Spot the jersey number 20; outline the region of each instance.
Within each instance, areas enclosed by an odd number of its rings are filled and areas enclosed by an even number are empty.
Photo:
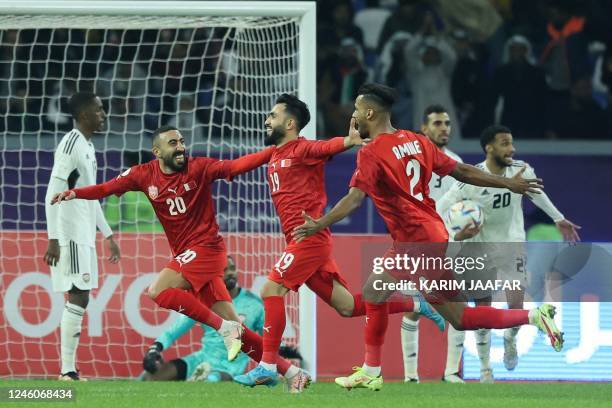
[[[170,215],[177,215],[180,213],[182,214],[186,212],[186,206],[184,201],[182,197],[177,197],[173,198],[175,199],[169,198],[165,201],[169,206],[169,211]]]

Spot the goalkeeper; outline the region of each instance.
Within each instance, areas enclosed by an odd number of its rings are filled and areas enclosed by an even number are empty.
[[[161,353],[169,347],[180,337],[186,333],[197,323],[184,315],[180,315],[173,325],[158,337],[145,354],[143,361],[144,374],[141,379],[146,380],[168,381],[173,380],[204,380],[212,382],[232,380],[235,375],[244,373],[249,361],[249,353],[240,353],[233,362],[227,361],[227,350],[222,339],[216,331],[209,326],[203,325],[202,348],[194,353],[164,363]],[[236,266],[232,256],[227,256],[227,266],[224,271],[224,282],[238,314],[245,325],[261,335],[263,327],[264,311],[261,299],[249,291],[238,286]]]

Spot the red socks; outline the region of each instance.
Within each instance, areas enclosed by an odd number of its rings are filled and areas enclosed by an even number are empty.
[[[243,342],[242,351],[246,354],[253,360],[257,362],[261,361],[263,350],[263,345],[261,336],[243,325],[244,333],[243,331],[242,342]],[[284,359],[277,354],[276,359],[277,369],[281,376],[285,374],[291,365],[289,361]]]
[[[412,297],[408,297],[402,301],[396,301],[386,302],[388,305],[388,313],[392,314],[410,312],[414,311],[414,302]],[[354,306],[353,313],[351,317],[355,317],[362,316],[366,314],[366,309],[365,304],[362,298],[362,294],[353,295],[354,299]]]
[[[529,323],[528,310],[504,309],[498,309],[488,306],[479,306],[475,307],[465,307],[462,315],[461,324],[463,330],[473,330],[482,328],[493,329],[511,328]]]
[[[388,323],[388,303],[376,304],[365,302],[366,314],[365,337],[366,348],[365,346],[365,364],[371,367],[379,367],[381,364],[381,348],[384,342],[384,340]]]
[[[279,349],[286,323],[284,300],[283,296],[270,296],[263,299],[265,315],[265,319],[263,333],[263,353],[261,361],[270,364],[276,364]]]
[[[153,301],[161,307],[173,310],[183,314],[198,322],[206,324],[216,330],[220,329],[223,319],[196,298],[194,294],[188,291],[176,288],[167,288],[159,293]]]

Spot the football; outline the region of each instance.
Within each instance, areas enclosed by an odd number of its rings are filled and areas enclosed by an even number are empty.
[[[477,202],[470,200],[464,200],[456,203],[451,206],[446,214],[445,221],[448,227],[455,232],[461,231],[466,225],[471,224],[475,226],[481,225],[484,220],[484,215],[481,207]]]

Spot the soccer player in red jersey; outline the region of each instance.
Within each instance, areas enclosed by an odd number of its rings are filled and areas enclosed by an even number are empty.
[[[391,234],[394,244],[384,257],[389,258],[412,252],[417,247],[419,254],[429,242],[431,249],[438,245],[444,249],[449,236],[441,218],[436,212],[434,201],[429,196],[428,185],[433,171],[440,176],[450,175],[462,182],[480,186],[506,188],[516,193],[539,193],[541,179],[522,179],[522,171],[512,178],[499,177],[482,171],[473,166],[457,162],[444,154],[424,136],[409,131],[394,129],[390,120],[391,108],[395,100],[395,93],[391,88],[376,84],[368,84],[361,87],[356,101],[352,121],[351,138],[356,134],[373,141],[359,151],[356,169],[350,183],[350,190],[330,212],[319,218],[319,214],[305,215],[305,223],[293,230],[293,237],[298,242],[338,222],[360,206],[366,195],[370,196]],[[553,305],[545,305],[533,310],[500,310],[487,306],[468,307],[460,291],[450,291],[423,295],[435,301],[434,307],[458,330],[473,330],[481,328],[507,328],[525,324],[533,324],[548,335],[555,350],[560,351],[563,344],[562,334],[555,325]],[[381,350],[388,322],[388,304],[384,302],[393,292],[389,290],[375,291],[371,301],[366,301],[365,364],[348,377],[337,378],[335,382],[346,388],[362,387],[377,390],[382,387],[381,364]],[[399,276],[393,270],[371,277],[365,285],[366,290],[373,287],[374,280],[381,280],[386,283],[396,283]],[[416,279],[438,279],[446,277],[417,269]],[[439,250],[434,249],[434,255],[440,256]]]
[[[323,300],[345,317],[365,316],[365,307],[361,294],[351,295],[332,256],[331,231],[324,229],[303,242],[297,243],[291,237],[292,230],[302,224],[304,208],[309,214],[322,215],[327,202],[324,181],[324,164],[330,157],[356,145],[361,145],[365,143],[358,133],[325,141],[311,141],[299,136],[299,132],[309,122],[310,114],[306,104],[293,95],[283,94],[278,98],[265,123],[267,131],[265,145],[277,145],[268,163],[268,178],[272,199],[280,219],[287,245],[278,262],[268,276],[268,280],[262,289],[261,296],[264,302],[265,316],[263,339],[263,356],[260,364],[248,373],[234,378],[236,382],[250,386],[275,384],[276,358],[286,323],[284,297],[290,290],[297,291],[304,283]],[[445,322],[440,315],[431,309],[428,303],[409,298],[403,301],[389,302],[389,313],[398,313],[415,310],[435,321],[443,331]]]
[[[52,203],[74,199],[100,199],[113,194],[119,195],[129,191],[142,191],[147,195],[164,229],[174,257],[162,270],[148,289],[148,295],[161,307],[177,311],[199,322],[209,325],[220,333],[228,350],[228,360],[233,360],[241,349],[257,361],[262,357],[262,338],[241,324],[223,280],[227,259],[225,246],[216,221],[211,192],[211,183],[219,179],[228,179],[251,170],[267,162],[274,151],[273,147],[232,160],[225,161],[206,157],[187,157],[184,139],[176,127],[165,126],[156,130],[153,135],[153,152],[158,159],[128,169],[116,178],[102,184],[66,191],[53,196]],[[308,377],[300,370],[279,358],[280,373],[304,386]]]

